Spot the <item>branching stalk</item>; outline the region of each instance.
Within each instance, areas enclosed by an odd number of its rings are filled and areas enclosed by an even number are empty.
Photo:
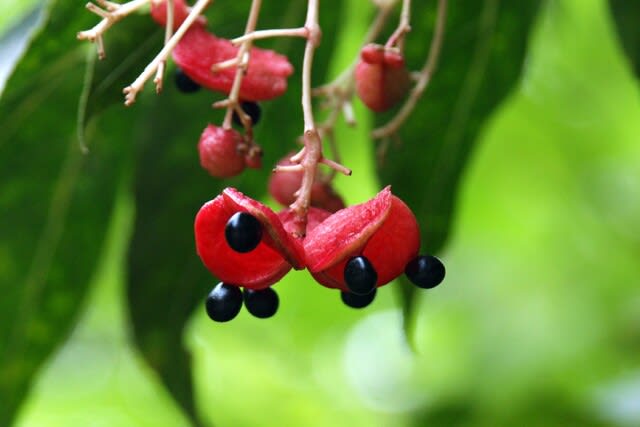
[[[233,113],[236,109],[240,115],[241,120],[244,119],[243,124],[245,128],[250,127],[249,121],[246,121],[246,117],[239,106],[239,94],[242,82],[247,69],[250,58],[250,50],[253,43],[253,39],[248,39],[241,43],[236,59],[237,68],[232,88],[228,97],[226,105],[227,109],[223,124],[223,129],[231,129]],[[245,30],[245,35],[254,32],[259,15],[261,4],[261,0],[252,0],[251,7]],[[219,69],[214,65],[214,69]]]
[[[151,62],[147,66],[137,79],[129,86],[122,91],[125,95],[125,105],[129,106],[134,103],[138,92],[141,91],[146,81],[156,72],[161,63],[165,62],[170,54],[186,32],[213,0],[197,0],[196,4],[192,8],[184,21],[177,30],[165,44],[163,48]]]
[[[372,132],[372,136],[377,139],[385,138],[396,133],[409,116],[415,107],[418,101],[426,89],[436,68],[444,36],[446,18],[447,0],[439,0],[434,33],[426,61],[418,75],[417,81],[404,104],[395,116],[385,125],[376,129]]]
[[[92,3],[87,3],[85,8],[103,18],[100,22],[91,29],[77,33],[78,40],[88,40],[96,43],[98,57],[103,60],[106,56],[104,48],[103,35],[107,30],[117,22],[138,9],[147,4],[151,0],[133,0],[123,4],[114,3],[102,0],[98,2],[105,8],[103,9]]]

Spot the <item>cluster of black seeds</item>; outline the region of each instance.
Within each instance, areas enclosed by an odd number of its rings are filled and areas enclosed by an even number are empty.
[[[269,318],[275,314],[279,305],[279,299],[275,291],[271,288],[256,290],[246,288],[242,292],[240,286],[221,282],[211,291],[206,300],[206,311],[211,319],[218,322],[226,322],[236,317],[244,303],[248,311],[254,316],[260,318]],[[252,215],[246,212],[238,212],[230,217],[225,227],[225,239],[230,248],[239,253],[247,253],[255,249],[259,244],[262,238],[262,224]]]
[[[353,308],[363,308],[367,306],[374,300],[376,293],[377,272],[370,261],[365,256],[357,256],[351,258],[344,267],[344,279],[349,292],[341,292],[341,298],[344,304]],[[417,286],[424,289],[430,289],[435,287],[441,283],[445,276],[445,268],[443,264],[437,257],[429,255],[422,255],[416,257],[407,264],[405,268],[405,274],[410,281]]]
[[[245,289],[242,291],[238,286],[221,282],[208,295],[205,305],[208,316],[213,320],[219,322],[226,322],[231,320],[236,317],[242,308],[243,302],[249,313],[258,318],[268,318],[273,316],[277,311],[279,304],[279,299],[277,294],[272,288],[268,288],[259,290]]]
[[[363,308],[367,306],[374,300],[376,292],[377,273],[368,258],[361,256],[356,256],[349,259],[345,266],[343,274],[344,280],[349,292],[341,291],[341,298],[344,304],[353,308]]]
[[[211,291],[206,300],[206,311],[211,319],[218,322],[226,322],[236,317],[244,304],[249,312],[257,318],[269,318],[275,314],[279,306],[279,299],[275,291],[271,288],[258,290],[248,289],[241,290],[240,286],[221,282]],[[341,299],[345,305],[354,308],[363,308],[371,304],[375,298],[378,278],[377,272],[369,259],[361,255],[350,258],[344,268],[343,276],[348,291],[341,291]],[[252,215],[246,212],[238,212],[230,217],[225,227],[225,239],[230,248],[239,253],[247,253],[255,249],[259,245],[262,238],[262,224]],[[436,287],[443,281],[446,272],[443,264],[437,257],[430,255],[420,255],[409,262],[405,268],[405,273],[408,279],[417,286],[424,289],[430,289]]]

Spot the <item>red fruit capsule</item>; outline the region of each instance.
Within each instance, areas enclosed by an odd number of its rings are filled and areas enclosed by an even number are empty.
[[[184,35],[173,51],[173,58],[176,63],[193,81],[207,88],[229,94],[232,87],[236,72],[236,67],[231,67],[215,72],[211,70],[212,65],[227,60],[236,58],[239,48],[235,46],[228,40],[216,37],[199,24],[190,28]],[[239,94],[240,98],[246,101],[256,101],[272,99],[283,94],[287,88],[287,77],[293,73],[293,68],[286,57],[270,50],[255,48],[250,49],[250,58],[247,71],[242,81]]]
[[[348,291],[344,278],[345,266],[350,259],[357,256],[365,256],[377,273],[376,287],[386,284],[403,273],[407,263],[417,255],[420,245],[419,228],[414,215],[404,202],[392,194],[388,186],[375,197],[367,202],[341,210],[326,219],[314,229],[308,232],[304,244],[307,267],[317,281],[324,286]]]
[[[355,74],[357,95],[367,107],[376,112],[382,112],[391,108],[404,98],[410,87],[410,77],[401,54],[392,50],[386,50],[380,45],[366,45],[361,52],[361,59],[356,67]]]
[[[304,253],[301,243],[290,235],[285,229],[279,216],[266,206],[250,198],[233,188],[227,188],[219,196],[203,205],[196,217],[194,227],[197,253],[211,273],[223,282],[252,289],[264,289],[279,281],[292,267],[298,269],[304,268]],[[225,237],[225,227],[230,218],[238,212],[247,212],[261,223],[263,232],[260,242],[253,250],[245,253],[234,251],[229,245]]]
[[[239,145],[244,142],[241,134],[235,130],[231,129],[225,129],[212,125],[208,125],[202,133],[198,144],[198,148],[201,166],[209,172],[212,176],[220,178],[227,178],[237,175],[245,169],[245,156],[238,151]]]

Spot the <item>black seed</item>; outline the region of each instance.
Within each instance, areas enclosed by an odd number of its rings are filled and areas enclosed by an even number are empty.
[[[241,309],[243,300],[242,293],[239,287],[233,285],[229,285],[221,282],[208,294],[205,305],[208,316],[213,320],[219,322],[226,322],[235,318]]]
[[[249,252],[256,248],[260,242],[262,235],[262,228],[261,224],[255,217],[248,213],[244,212],[236,212],[228,221],[225,228],[225,234],[226,240],[230,247],[237,252],[244,253]]]
[[[347,263],[344,270],[344,279],[348,288],[353,294],[364,295],[371,293],[376,288],[377,274],[369,260],[363,256],[358,256],[350,259]]]
[[[419,256],[408,263],[405,269],[406,276],[418,287],[428,289],[435,287],[443,281],[446,272],[443,264],[437,257],[429,255]]]
[[[193,93],[199,90],[201,86],[185,74],[181,69],[177,69],[175,73],[175,84],[178,90],[184,93]]]
[[[260,119],[261,115],[261,109],[258,103],[254,102],[245,101],[241,103],[241,108],[250,118],[253,126],[257,125]],[[235,110],[233,113],[233,122],[239,126],[243,126],[239,116]]]
[[[247,309],[253,316],[260,318],[269,318],[275,314],[279,305],[279,299],[277,293],[271,288],[265,288],[267,289],[258,290],[244,289],[244,302]]]
[[[349,292],[341,292],[341,298],[344,304],[352,308],[363,308],[369,305],[374,299],[376,295],[376,288],[373,291],[365,295],[359,295]]]

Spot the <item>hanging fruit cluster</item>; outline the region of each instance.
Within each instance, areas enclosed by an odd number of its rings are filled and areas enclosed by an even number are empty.
[[[197,253],[208,270],[221,281],[206,298],[206,311],[213,320],[223,322],[235,318],[244,303],[249,312],[260,319],[270,317],[278,310],[279,299],[272,287],[292,269],[307,269],[320,285],[340,291],[342,300],[348,307],[361,308],[372,303],[377,289],[403,274],[418,287],[427,289],[437,286],[445,277],[444,265],[435,256],[419,254],[421,244],[419,226],[410,208],[386,187],[370,200],[348,208],[330,184],[336,173],[351,174],[350,170],[339,163],[333,128],[341,112],[348,123],[355,123],[350,102],[356,96],[373,112],[387,111],[405,100],[395,116],[384,126],[374,131],[374,137],[385,141],[406,121],[434,71],[442,40],[447,0],[438,0],[438,11],[430,50],[423,68],[414,74],[408,71],[403,55],[406,36],[410,30],[411,0],[402,0],[399,24],[384,45],[374,43],[399,0],[374,1],[379,10],[356,61],[334,81],[313,90],[310,85],[314,53],[320,43],[321,31],[318,22],[319,0],[308,0],[306,21],[301,28],[255,30],[262,1],[252,1],[244,35],[232,40],[220,38],[209,31],[203,13],[212,0],[197,0],[192,8],[182,0],[133,0],[123,4],[97,0],[100,6],[90,3],[86,7],[103,18],[94,28],[79,33],[77,38],[95,41],[99,57],[104,57],[103,34],[117,21],[150,3],[151,18],[165,28],[165,46],[133,83],[124,89],[126,106],[132,104],[147,80],[153,78],[158,93],[162,88],[166,64],[170,55],[177,66],[175,85],[186,94],[203,88],[225,94],[228,98],[214,104],[214,108],[226,108],[223,124],[206,126],[197,145],[201,165],[213,177],[226,178],[240,174],[244,168],[261,168],[262,148],[253,140],[253,128],[260,120],[260,104],[284,94],[294,69],[285,55],[252,46],[256,40],[273,37],[299,37],[306,41],[302,70],[303,147],[297,152],[291,152],[278,162],[269,181],[269,192],[284,208],[278,213],[231,187],[202,206],[195,218],[195,240]],[[332,109],[323,123],[316,123],[312,105],[312,96],[322,97]],[[324,156],[322,144],[326,138],[333,146],[334,161]],[[232,128],[234,121],[243,131]]]

